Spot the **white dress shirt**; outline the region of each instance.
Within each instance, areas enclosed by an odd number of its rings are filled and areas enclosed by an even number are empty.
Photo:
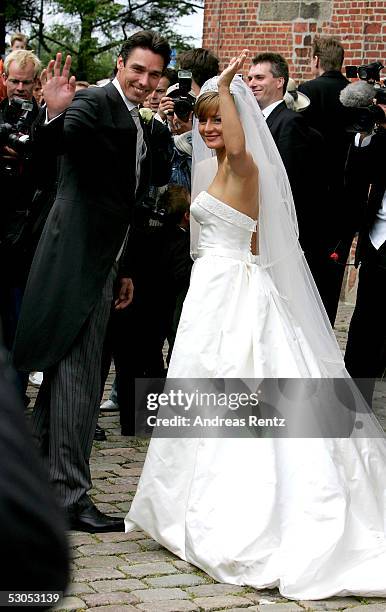
[[[386,240],[386,189],[382,200],[382,204],[376,215],[376,218],[369,232],[369,237],[374,248],[378,250],[382,246]],[[363,138],[362,143],[360,140],[360,135],[361,134],[357,133],[354,140],[355,146],[360,147],[364,147],[369,145],[371,141],[373,134],[368,135]]]

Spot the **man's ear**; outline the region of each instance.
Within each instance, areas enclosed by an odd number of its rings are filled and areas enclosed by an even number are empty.
[[[3,84],[5,84],[7,80],[7,75],[4,73],[2,73],[1,76]]]
[[[117,68],[118,70],[122,70],[124,68],[124,64],[122,56],[118,56],[117,63]]]
[[[284,94],[284,77],[278,77],[277,80],[277,88],[283,90],[283,96]]]

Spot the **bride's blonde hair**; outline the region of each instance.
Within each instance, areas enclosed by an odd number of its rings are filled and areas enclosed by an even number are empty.
[[[199,121],[206,120],[210,116],[216,115],[219,109],[219,96],[218,92],[208,91],[203,94],[199,96],[194,108],[194,112]]]

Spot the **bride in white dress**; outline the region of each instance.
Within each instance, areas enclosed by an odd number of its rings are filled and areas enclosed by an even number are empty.
[[[222,582],[259,588],[277,587],[285,597],[297,599],[319,599],[337,595],[386,595],[386,454],[383,433],[370,414],[360,405],[362,431],[350,437],[236,439],[222,438],[152,438],[135,498],[126,519],[126,531],[140,527],[169,550]],[[190,207],[196,224],[192,232],[195,257],[189,292],[185,301],[168,374],[172,378],[300,378],[329,379],[347,377],[341,355],[297,240],[297,227],[288,180],[267,126],[250,91],[238,75],[246,56],[245,51],[218,77],[204,85],[196,106],[199,132],[206,146],[201,147],[196,137],[193,184],[207,190],[199,193]]]

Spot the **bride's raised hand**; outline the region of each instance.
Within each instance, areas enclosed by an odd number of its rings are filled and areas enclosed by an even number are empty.
[[[239,56],[232,58],[229,64],[223,71],[220,75],[218,82],[218,86],[224,85],[229,87],[232,80],[237,73],[240,72],[247,57],[249,53],[249,49],[243,49]]]

